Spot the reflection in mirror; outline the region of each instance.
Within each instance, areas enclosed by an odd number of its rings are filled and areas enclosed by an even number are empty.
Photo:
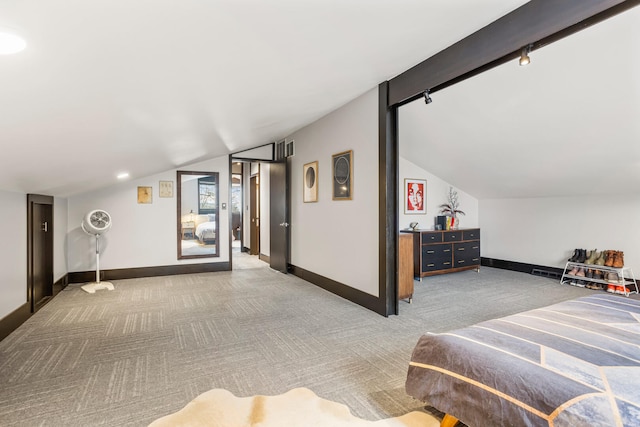
[[[218,257],[220,252],[219,247],[219,211],[218,207],[219,201],[219,180],[218,173],[210,172],[177,171],[177,232],[177,243],[178,259],[213,257]]]

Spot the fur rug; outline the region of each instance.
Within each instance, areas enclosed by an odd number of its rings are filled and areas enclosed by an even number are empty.
[[[415,411],[399,417],[376,421],[367,421],[354,417],[345,405],[320,398],[307,388],[297,388],[277,396],[265,396],[237,397],[225,389],[215,389],[201,394],[179,411],[156,420],[148,427],[205,427],[312,427],[437,427],[441,424],[436,418],[425,413]]]

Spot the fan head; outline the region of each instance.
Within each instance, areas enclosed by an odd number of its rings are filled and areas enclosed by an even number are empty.
[[[89,234],[96,235],[104,234],[110,229],[112,224],[111,217],[106,211],[102,210],[92,210],[85,215],[82,221],[81,226],[84,231]]]

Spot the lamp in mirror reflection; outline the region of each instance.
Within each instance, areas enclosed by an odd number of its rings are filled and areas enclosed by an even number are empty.
[[[521,52],[521,56],[519,60],[519,65],[522,66],[528,65],[530,63],[530,59],[529,54],[530,53],[533,46],[534,45],[530,44],[524,47],[523,47]]]

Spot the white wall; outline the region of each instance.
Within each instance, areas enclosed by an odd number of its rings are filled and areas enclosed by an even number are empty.
[[[430,173],[404,158],[400,157],[399,164],[399,228],[402,229],[408,228],[411,222],[418,222],[421,229],[433,229],[436,216],[440,215],[439,205],[447,203],[450,184]],[[426,194],[426,214],[404,214],[404,178],[415,179],[427,179]],[[465,216],[459,215],[460,228],[469,228],[478,227],[479,223],[478,200],[461,190],[453,187],[458,193],[460,205],[459,209],[465,212]]]
[[[67,274],[67,243],[68,215],[68,200],[65,198],[54,197],[53,216],[54,227],[53,248],[54,255],[53,274],[53,282],[55,282]]]
[[[291,263],[301,268],[326,277],[373,295],[378,296],[378,88],[368,92],[335,111],[290,136],[295,142],[295,156],[291,158]],[[332,201],[332,154],[353,149],[353,201]],[[303,164],[318,160],[318,203],[303,203]]]
[[[640,279],[640,198],[638,194],[629,194],[625,196],[587,196],[523,199],[508,199],[480,200],[479,205],[482,212],[481,229],[481,254],[485,257],[556,267],[563,267],[575,248],[605,250],[605,249],[625,251],[625,265],[633,268],[635,276]]]
[[[260,186],[260,193],[259,197],[260,203],[260,253],[263,255],[270,256],[270,168],[268,163],[262,163],[260,166],[260,174],[259,178]]]
[[[101,269],[112,269],[229,261],[229,209],[220,210],[220,257],[199,259],[177,260],[177,196],[176,169],[148,177],[121,183],[96,191],[68,198],[68,272],[86,271],[95,269],[95,239],[81,231],[80,225],[83,215],[93,209],[103,209],[111,214],[113,221],[112,229],[101,238],[102,252],[100,258]],[[228,156],[218,158],[179,168],[181,170],[218,172],[220,181],[219,195],[220,201],[229,204],[229,185]],[[153,204],[137,204],[137,186],[153,186]],[[159,180],[169,180],[174,182],[174,198],[160,198],[158,194]]]
[[[27,210],[26,195],[21,193],[8,192],[0,190],[0,233],[2,240],[0,247],[0,320],[27,302]]]

